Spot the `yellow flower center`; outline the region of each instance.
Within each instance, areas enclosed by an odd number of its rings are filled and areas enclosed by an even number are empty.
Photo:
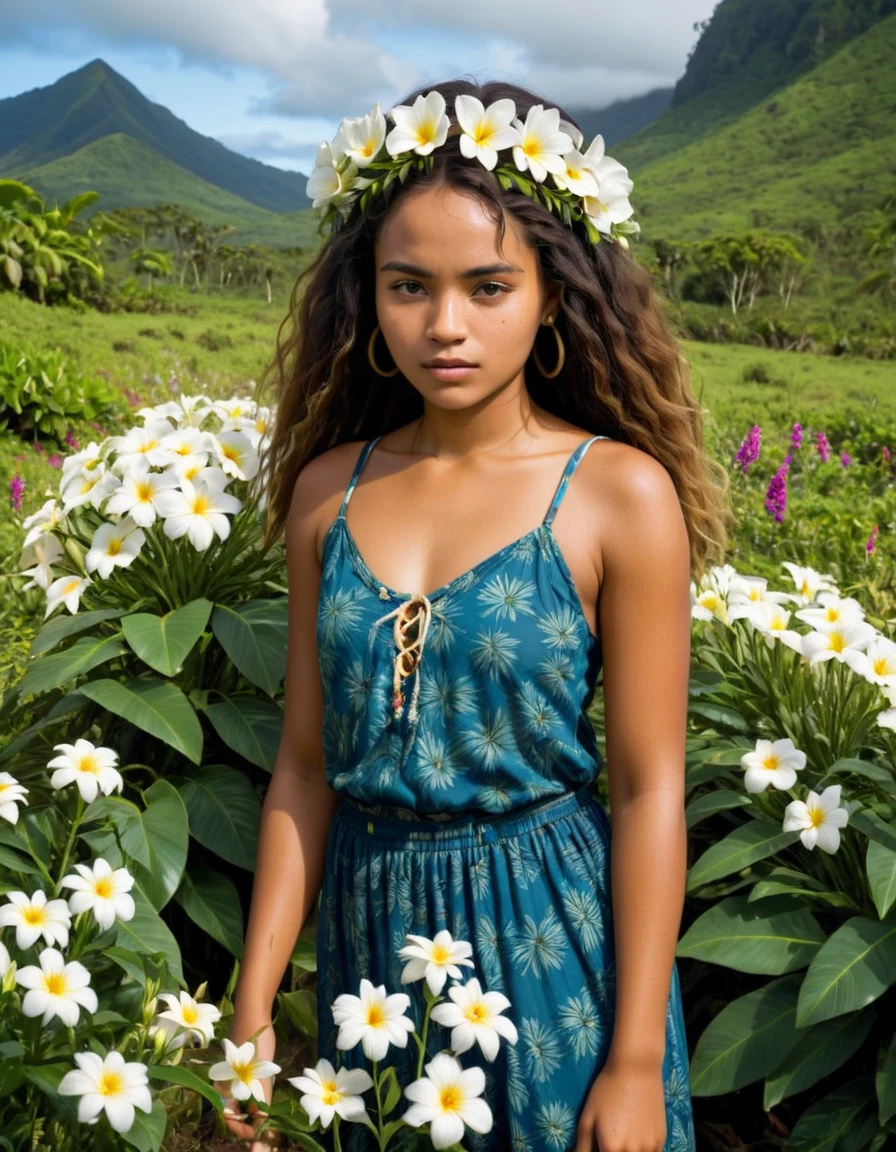
[[[191,508],[193,515],[203,515],[211,508],[211,502],[206,494],[200,493],[195,498],[192,504]]]
[[[63,587],[63,595],[68,594],[76,589],[79,583],[79,578],[73,576]]]
[[[462,1101],[462,1097],[460,1092],[456,1086],[452,1085],[442,1089],[440,1093],[440,1106],[445,1111],[456,1111]]]
[[[124,1090],[124,1085],[122,1077],[116,1071],[104,1071],[98,1090],[103,1096],[111,1096],[121,1094]]]
[[[51,995],[63,995],[67,989],[67,982],[63,972],[51,972],[45,976],[44,980],[46,991]]]
[[[763,767],[769,771],[773,771],[777,769],[779,765],[778,757],[772,754],[767,757],[763,760]]]
[[[0,793],[12,786],[5,782],[0,782]]]
[[[825,815],[824,810],[819,807],[809,808],[809,816],[813,827],[818,827],[824,823]]]
[[[184,1023],[191,1024],[195,1023],[198,1018],[198,1010],[190,1004],[183,1006],[182,1012]]]
[[[137,484],[137,496],[142,501],[147,501],[153,496],[153,489],[151,484],[147,482],[142,482]]]
[[[872,662],[873,669],[876,675],[884,676],[892,673],[888,658],[883,656],[876,659]]]
[[[380,1027],[384,1023],[385,1017],[379,1004],[374,1004],[369,1007],[367,1013],[367,1022],[370,1027]]]
[[[829,606],[826,610],[826,618],[828,622],[836,622],[840,617],[840,612],[835,606]]]
[[[110,877],[105,876],[95,881],[94,886],[95,895],[104,898],[109,898],[113,892],[113,885]]]
[[[335,1082],[330,1081],[323,1084],[322,1089],[322,1103],[332,1106],[336,1104],[342,1099],[342,1095]]]
[[[800,587],[800,593],[807,598],[811,597],[812,591],[811,587],[808,580],[804,579]]]
[[[433,947],[432,956],[432,961],[441,964],[447,961],[449,957],[449,951],[439,944]]]
[[[472,1023],[480,1023],[486,1019],[486,1012],[484,1006],[480,1002],[467,1008],[465,1012],[466,1018]]]
[[[246,1084],[250,1084],[253,1077],[253,1062],[245,1064],[234,1064],[232,1067],[236,1077]]]
[[[231,447],[227,445],[222,445],[222,455],[228,459],[232,460],[236,460],[238,456],[237,452]]]
[[[431,121],[419,125],[417,131],[417,139],[419,145],[425,145],[431,143],[435,135],[435,124]]]
[[[107,553],[110,555],[116,555],[122,550],[122,543],[120,539],[111,539],[107,548]]]
[[[23,914],[23,918],[26,923],[33,926],[42,925],[45,921],[44,909],[32,904],[25,907]]]
[[[98,776],[100,767],[93,753],[87,753],[78,760],[77,767],[77,771],[87,774]]]
[[[843,634],[838,631],[835,631],[830,634],[829,641],[829,649],[835,652],[842,652],[847,646]]]

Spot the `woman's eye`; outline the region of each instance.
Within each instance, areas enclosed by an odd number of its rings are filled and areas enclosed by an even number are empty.
[[[494,298],[510,290],[507,286],[499,282],[485,282],[478,287],[475,291],[485,290],[484,295],[488,298]],[[404,281],[393,284],[393,290],[401,294],[406,294],[411,296],[415,296],[421,294],[415,290],[424,288],[419,282],[409,281]]]
[[[506,286],[499,282],[488,282],[479,286],[484,289],[496,289],[496,291],[487,293],[486,294],[489,298],[493,298],[509,290]]]

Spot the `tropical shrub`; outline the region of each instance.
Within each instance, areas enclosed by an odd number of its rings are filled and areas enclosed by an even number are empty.
[[[730,1093],[761,1079],[766,1111],[796,1095],[804,1108],[783,1147],[794,1152],[822,1146],[877,1152],[896,1130],[896,826],[896,644],[868,621],[859,602],[842,594],[828,574],[785,561],[794,587],[771,591],[765,578],[741,575],[730,564],[715,569],[692,588],[694,637],[687,775],[687,822],[699,855],[688,872],[689,912],[700,911],[680,940],[676,954],[758,977],[749,992],[732,1000],[721,978],[713,982],[713,992],[726,1003],[698,1038],[691,1062],[691,1087],[695,1097]]]

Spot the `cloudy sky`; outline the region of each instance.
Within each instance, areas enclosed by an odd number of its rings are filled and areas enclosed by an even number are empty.
[[[425,0],[0,0],[0,98],[47,85],[99,56],[155,101],[164,105],[193,128],[236,150],[283,168],[309,171],[319,140],[332,137],[341,117],[364,115],[378,99],[385,110],[413,87],[465,73],[476,80],[503,79],[529,86],[549,99],[573,108],[596,107],[676,83],[697,37],[693,24],[710,16],[718,0],[567,0],[560,6],[544,0],[454,0],[447,5]]]

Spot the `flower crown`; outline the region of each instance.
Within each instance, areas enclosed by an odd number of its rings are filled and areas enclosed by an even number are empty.
[[[514,187],[554,212],[568,228],[580,221],[592,243],[599,243],[602,237],[628,247],[628,236],[638,236],[641,226],[631,219],[633,210],[628,198],[633,186],[625,167],[605,154],[604,137],[597,135],[584,153],[580,150],[585,137],[572,123],[561,119],[559,109],[532,105],[524,122],[517,117],[514,101],[505,97],[485,107],[479,99],[465,94],[455,98],[455,123],[451,124],[443,95],[436,90],[417,97],[413,106],[398,105],[389,114],[395,125],[389,132],[378,102],[365,117],[343,119],[332,142],[321,142],[306,191],[321,216],[320,232],[333,231],[346,219],[358,198],[362,212],[374,196],[386,193],[397,178],[403,184],[412,169],[432,171],[432,153],[451,136],[460,135],[460,150],[465,157],[478,160],[493,173],[505,191]],[[499,163],[499,153],[511,150],[513,163]],[[553,188],[546,185],[548,173],[553,177]],[[370,171],[372,176],[359,176],[359,170]]]

